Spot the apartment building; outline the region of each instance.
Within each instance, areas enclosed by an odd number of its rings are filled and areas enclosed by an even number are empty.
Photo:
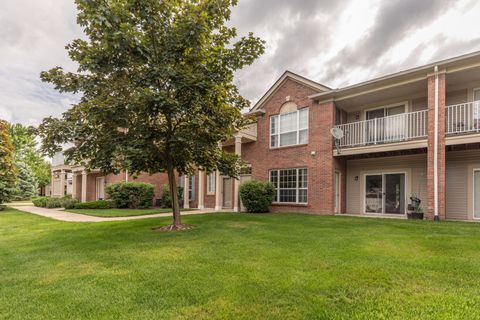
[[[242,206],[238,194],[239,185],[248,179],[269,180],[275,185],[277,193],[271,210],[275,212],[302,212],[318,214],[332,214],[337,213],[402,216],[406,214],[412,196],[419,198],[427,219],[480,220],[480,51],[374,79],[343,88],[333,89],[287,71],[282,75],[249,112],[257,122],[221,144],[225,150],[239,154],[250,166],[238,180],[222,176],[218,173],[197,172],[195,176],[178,178],[185,189],[185,206],[203,208],[241,210]],[[88,173],[85,181],[100,188],[102,177],[96,177],[96,183],[90,182]],[[164,178],[160,175],[151,180],[157,182]],[[73,182],[80,180],[77,170]],[[111,180],[104,178],[103,185]],[[336,138],[331,135],[334,127]]]

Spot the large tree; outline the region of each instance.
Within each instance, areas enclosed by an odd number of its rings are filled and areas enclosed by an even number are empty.
[[[5,121],[0,119],[0,211],[2,208],[1,204],[6,201],[10,200],[11,197],[14,191],[16,174],[15,167],[13,161],[13,147],[8,129],[10,125]]]
[[[71,59],[79,64],[77,72],[66,72],[58,67],[41,74],[42,80],[53,83],[60,92],[81,93],[81,100],[63,115],[62,119],[46,118],[39,129],[44,150],[50,154],[59,151],[61,144],[72,142],[74,146],[64,153],[68,159],[105,172],[117,172],[127,169],[133,172],[167,172],[173,205],[173,223],[171,229],[182,229],[175,178],[175,174],[191,174],[196,167],[209,172],[216,169],[235,177],[239,170],[239,159],[220,150],[218,144],[246,124],[240,110],[249,104],[239,93],[233,81],[235,72],[254,61],[264,50],[264,42],[251,34],[238,39],[235,28],[225,25],[237,0],[77,0],[78,16],[77,21],[83,28],[87,38],[74,40],[67,48]]]

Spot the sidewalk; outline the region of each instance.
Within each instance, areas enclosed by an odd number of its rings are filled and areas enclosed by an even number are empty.
[[[140,216],[118,217],[98,217],[74,213],[63,211],[63,209],[51,209],[32,206],[20,206],[14,205],[10,207],[17,209],[17,210],[42,216],[50,218],[61,221],[72,222],[101,222],[114,221],[135,220],[151,218],[166,217],[171,217],[173,213],[164,213],[144,215]],[[205,210],[198,210],[182,212],[182,216],[188,215],[192,215],[210,213],[214,211],[211,209],[207,209]]]

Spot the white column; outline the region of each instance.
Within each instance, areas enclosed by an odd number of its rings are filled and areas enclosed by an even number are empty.
[[[198,209],[204,209],[204,199],[205,191],[204,193],[205,188],[204,183],[205,185],[205,172],[199,169],[198,174]]]
[[[86,202],[87,200],[87,173],[84,169],[82,172],[82,181],[81,198],[81,202]]]
[[[60,197],[64,197],[65,195],[66,183],[65,174],[66,174],[64,169],[63,169],[61,170],[60,171]]]
[[[234,179],[234,190],[233,199],[234,203],[233,206],[233,211],[238,213],[239,209],[239,192],[240,180],[238,179]],[[239,156],[241,158],[242,136],[235,136],[235,154]]]
[[[77,174],[74,172],[72,172],[72,198],[75,199],[76,197],[77,181]]]
[[[215,172],[215,209],[216,211],[220,211],[222,208],[221,197],[222,193],[221,182],[221,178],[219,170],[218,170],[216,171]]]
[[[184,208],[187,209],[189,208],[189,177],[190,176],[186,175],[184,177],[184,188],[183,192],[184,198]]]

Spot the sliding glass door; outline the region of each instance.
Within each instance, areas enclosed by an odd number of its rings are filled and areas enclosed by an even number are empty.
[[[365,175],[365,213],[405,214],[405,173],[394,173],[392,174]]]

